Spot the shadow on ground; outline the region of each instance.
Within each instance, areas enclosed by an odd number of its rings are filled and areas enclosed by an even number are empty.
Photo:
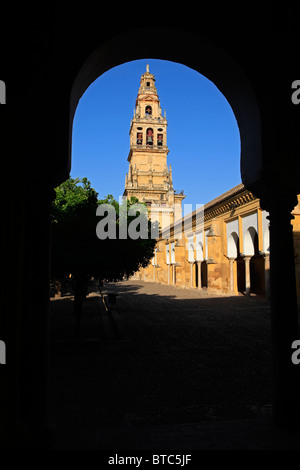
[[[100,294],[92,291],[85,302],[80,335],[76,338],[71,295],[51,300],[51,338],[49,408],[51,419],[66,438],[74,429],[84,433],[91,433],[102,448],[115,448],[118,432],[124,431],[120,445],[141,448],[133,433],[151,426],[158,430],[158,426],[195,426],[185,432],[191,435],[190,442],[198,448],[194,440],[196,423],[207,423],[212,431],[214,426],[233,420],[259,420],[270,419],[271,387],[270,352],[270,311],[268,303],[263,299],[257,298],[209,296],[206,292],[197,291],[134,281],[104,285],[103,294],[106,299],[109,292],[117,293],[117,301],[110,312],[106,311]],[[103,426],[107,440],[111,434],[111,441],[103,441]],[[131,434],[131,444],[123,438]]]

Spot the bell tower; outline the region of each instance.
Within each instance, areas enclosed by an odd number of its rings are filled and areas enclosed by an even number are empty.
[[[129,133],[130,137],[130,148],[128,158],[129,170],[126,175],[124,195],[129,199],[133,196],[138,198],[140,202],[144,202],[149,206],[156,204],[159,217],[155,220],[159,220],[161,229],[182,217],[182,201],[185,197],[183,191],[178,194],[173,187],[171,164],[168,167],[167,158],[169,151],[167,144],[167,126],[166,111],[163,116],[155,83],[155,76],[149,72],[149,65],[146,65],[146,71],[141,77],[139,88]],[[153,205],[151,208],[153,213]]]

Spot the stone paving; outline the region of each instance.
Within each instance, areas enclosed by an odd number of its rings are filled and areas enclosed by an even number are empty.
[[[191,450],[252,449],[298,449],[299,436],[283,432],[272,425],[271,416],[270,323],[270,307],[263,297],[222,296],[192,289],[184,289],[139,281],[128,281],[103,285],[104,304],[98,292],[91,292],[85,302],[80,337],[75,336],[75,324],[72,312],[72,295],[51,300],[51,319],[52,325],[49,400],[50,417],[57,427],[54,448],[114,450],[129,449],[187,449]],[[108,310],[107,293],[117,293],[117,303]]]

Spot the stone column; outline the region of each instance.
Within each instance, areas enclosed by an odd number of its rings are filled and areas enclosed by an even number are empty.
[[[169,264],[167,265],[168,269],[167,267],[168,281],[168,285],[170,285],[170,271],[171,265]]]
[[[198,278],[198,289],[201,289],[202,288],[201,273],[201,265],[202,261],[197,261]]]
[[[250,262],[251,256],[244,256],[245,264],[245,281],[246,295],[249,296],[250,296],[251,285],[250,276]]]
[[[229,262],[230,274],[230,282],[229,287],[230,293],[234,293],[234,280],[233,263],[235,258],[228,258]]]
[[[176,285],[176,268],[174,263],[172,266],[172,284],[175,285]]]
[[[270,204],[269,210],[270,230],[270,277],[271,299],[271,330],[272,352],[273,386],[273,417],[278,424],[293,427],[300,424],[299,387],[299,366],[294,365],[291,360],[292,343],[295,339],[299,339],[297,328],[297,303],[292,226],[290,222],[293,217],[291,212],[298,201],[296,197],[289,200],[284,200],[284,195],[280,195],[280,198],[275,198],[276,202]]]
[[[194,261],[190,262],[189,260],[190,268],[190,287],[193,287],[193,269]]]
[[[268,300],[270,299],[270,255],[269,253],[265,253],[263,254],[265,265],[264,263],[265,281],[265,295]]]

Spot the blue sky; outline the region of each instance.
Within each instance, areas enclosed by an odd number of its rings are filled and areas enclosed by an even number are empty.
[[[194,211],[196,204],[204,204],[241,182],[240,173],[240,138],[237,123],[232,110],[226,99],[212,82],[197,72],[183,65],[168,61],[149,59],[144,59],[126,63],[109,70],[92,83],[80,100],[75,114],[73,126],[71,177],[87,177],[102,198],[111,193],[117,200],[124,192],[125,174],[128,170],[129,134],[130,125],[141,76],[146,70],[147,62],[156,79],[156,86],[162,109],[166,111],[168,126],[167,142],[169,147],[168,164],[172,164],[174,189],[183,190],[186,195],[184,203],[191,204]]]

